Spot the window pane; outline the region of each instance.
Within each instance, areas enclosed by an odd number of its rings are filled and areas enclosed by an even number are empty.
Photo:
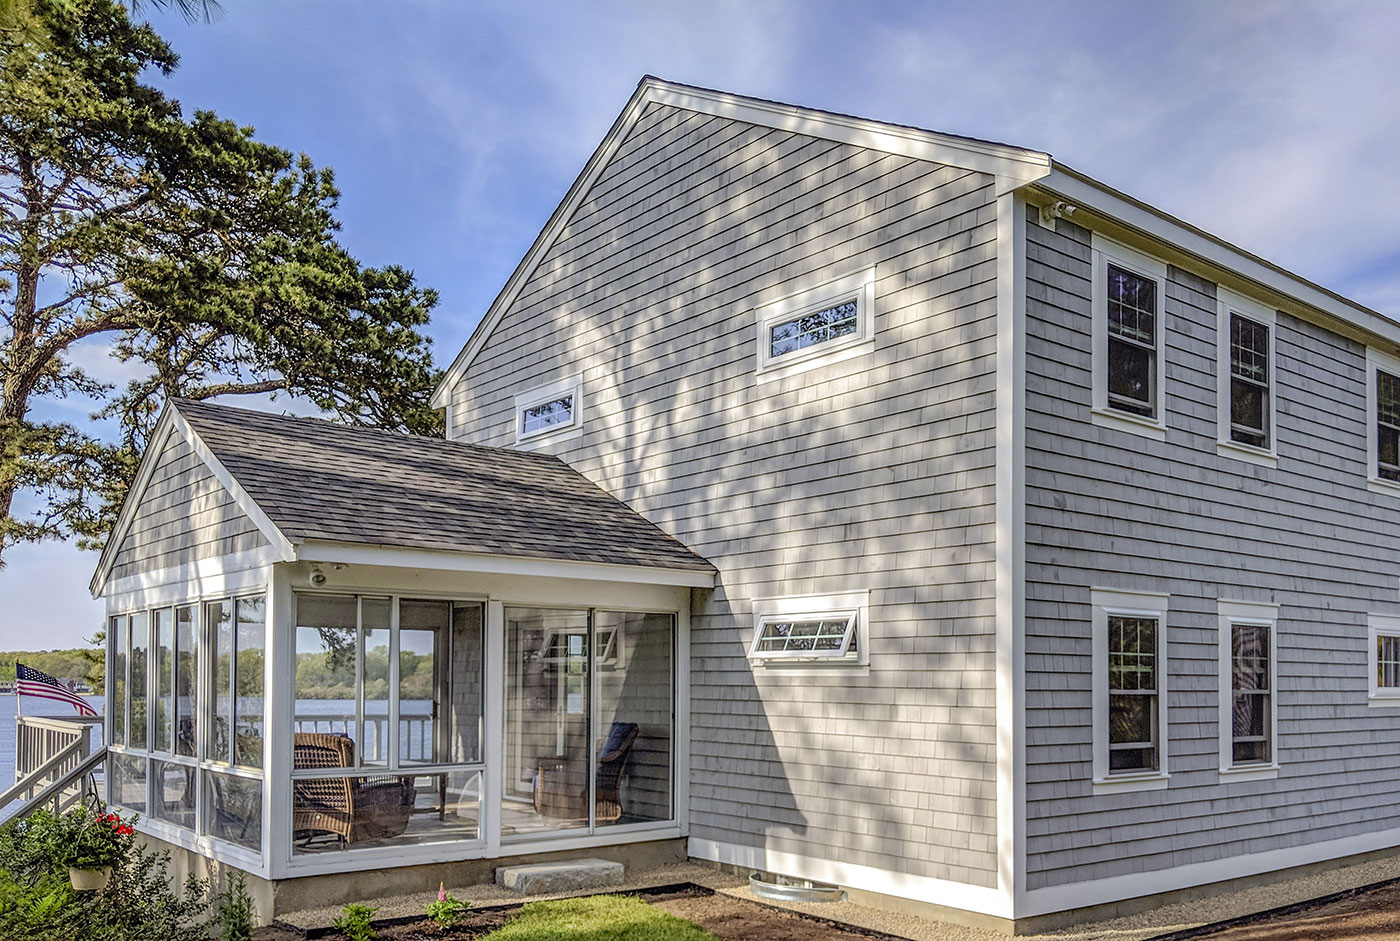
[[[1238,379],[1233,379],[1231,389],[1231,406],[1232,440],[1238,441],[1263,447],[1266,442],[1266,390],[1262,387],[1250,384]]]
[[[1267,384],[1269,380],[1268,358],[1269,344],[1269,328],[1264,325],[1232,313],[1230,322],[1231,334],[1231,374],[1261,384]]]
[[[476,762],[482,760],[483,685],[484,673],[483,607],[480,603],[457,603],[452,606],[452,658],[450,704],[447,710],[446,749],[445,760],[456,762]]]
[[[481,771],[465,770],[429,774],[303,779],[293,781],[293,852],[298,855],[334,852],[371,846],[408,846],[446,840],[480,840],[480,819]]]
[[[127,810],[142,814],[146,813],[146,770],[147,758],[140,756],[109,752],[108,768],[112,781],[111,788],[112,802]]]
[[[439,671],[439,665],[446,662],[450,640],[451,606],[448,602],[403,600],[400,605],[399,668],[399,763],[435,763],[446,760],[447,746],[445,736],[439,736],[437,718],[441,713],[446,677]]]
[[[1377,688],[1400,688],[1400,637],[1383,635],[1377,635]]]
[[[1108,386],[1109,400],[1113,407],[1148,416],[1154,414],[1153,391],[1155,380],[1155,353],[1151,350],[1115,339],[1109,338]]]
[[[544,403],[524,408],[521,413],[522,433],[528,433],[557,425],[569,423],[573,417],[573,395],[569,394]]]
[[[227,762],[231,760],[231,737],[233,725],[232,708],[233,622],[233,605],[231,601],[221,601],[206,605],[207,630],[213,641],[213,661],[210,668],[212,679],[212,699],[210,705],[211,722],[206,757],[212,760]]]
[[[1384,371],[1378,370],[1377,379],[1378,409],[1378,419],[1383,423],[1394,426],[1400,426],[1400,379]]]
[[[194,758],[197,753],[198,696],[195,609],[191,606],[176,608],[175,701],[175,749],[177,754]]]
[[[205,799],[207,810],[207,832],[210,836],[256,850],[261,847],[261,821],[262,799],[261,780],[205,770],[200,774],[205,783]]]
[[[1118,336],[1155,348],[1156,344],[1156,298],[1157,284],[1154,279],[1144,277],[1109,264],[1107,268],[1108,274],[1107,298],[1110,336]]]
[[[131,643],[130,700],[128,742],[134,748],[145,749],[148,744],[147,669],[148,659],[148,616],[145,612],[131,616]]]
[[[1400,479],[1400,452],[1400,429],[1381,424],[1378,431],[1378,453],[1379,465],[1378,472],[1380,476],[1389,479]]]
[[[594,751],[596,799],[595,822],[602,826],[672,819],[673,623],[672,615],[598,612],[595,617],[595,676],[598,704]]]
[[[1152,743],[1154,739],[1154,725],[1153,721],[1155,697],[1150,695],[1110,695],[1110,735],[1109,740],[1111,745]]]
[[[1247,625],[1237,624],[1232,626],[1232,735],[1233,739],[1232,760],[1237,763],[1266,762],[1271,760],[1272,725],[1270,683],[1270,628],[1265,625]]]
[[[127,619],[123,617],[110,618],[108,629],[114,651],[112,675],[109,679],[109,700],[112,704],[112,742],[119,745],[126,743],[126,679],[129,662],[129,636],[127,630]]]
[[[156,760],[151,761],[151,771],[154,782],[156,803],[152,809],[152,816],[179,826],[193,829],[195,824],[196,790],[197,770],[192,766]]]
[[[355,747],[360,737],[356,717],[357,605],[355,597],[299,594],[296,599],[297,627],[295,637],[295,727],[296,767],[314,759],[302,753],[302,737],[320,734],[346,737],[351,743],[348,751],[333,749],[322,756],[332,763],[317,759],[310,767],[339,766],[342,754],[349,756],[346,764],[353,765]]]
[[[1149,618],[1110,617],[1109,622],[1109,686],[1111,690],[1156,691],[1157,621]]]
[[[1266,625],[1233,625],[1233,688],[1238,691],[1269,690],[1269,629]]]
[[[265,620],[265,606],[263,598],[243,598],[236,602],[237,683],[236,714],[237,725],[235,763],[247,767],[258,767],[262,766]]]
[[[770,356],[776,357],[856,333],[858,327],[857,310],[857,301],[853,299],[773,326],[770,331]]]
[[[156,677],[155,732],[153,748],[167,753],[172,750],[173,721],[174,619],[172,609],[160,609],[154,612],[155,635],[154,666]]]
[[[364,666],[363,689],[363,727],[361,735],[361,764],[384,764],[389,760],[390,603],[388,599],[361,599],[362,641],[361,655]]]

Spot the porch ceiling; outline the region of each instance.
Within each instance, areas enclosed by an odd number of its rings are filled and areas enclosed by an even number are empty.
[[[288,541],[296,546],[309,541],[668,569],[714,573],[712,565],[553,455],[479,446],[182,400],[171,404],[216,459]]]

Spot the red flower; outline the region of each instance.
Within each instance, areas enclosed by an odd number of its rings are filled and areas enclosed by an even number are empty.
[[[132,827],[128,825],[118,826],[116,830],[117,834],[123,836],[132,834],[134,832]]]

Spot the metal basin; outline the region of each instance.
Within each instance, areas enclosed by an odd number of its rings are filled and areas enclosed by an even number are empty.
[[[766,881],[758,872],[750,875],[750,889],[756,896],[770,900],[790,902],[839,902],[845,898],[845,891],[839,887],[816,884],[809,881],[775,877],[776,881]]]

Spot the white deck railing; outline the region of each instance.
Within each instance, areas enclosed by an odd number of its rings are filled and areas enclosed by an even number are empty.
[[[299,714],[294,717],[294,731],[345,735],[357,740],[363,761],[382,761],[388,757],[389,718],[385,716],[364,716],[365,729],[363,737],[356,734],[357,715],[353,713],[338,714]],[[434,743],[434,718],[429,715],[399,716],[399,739],[400,761],[429,762],[435,760]]]
[[[16,801],[28,802],[13,816],[22,816],[33,809],[51,802],[54,810],[59,812],[81,799],[87,789],[95,789],[96,775],[105,755],[105,748],[93,749],[92,729],[101,723],[101,717],[60,717],[18,715],[16,721],[15,785],[0,794],[0,818],[5,817],[7,808]]]

